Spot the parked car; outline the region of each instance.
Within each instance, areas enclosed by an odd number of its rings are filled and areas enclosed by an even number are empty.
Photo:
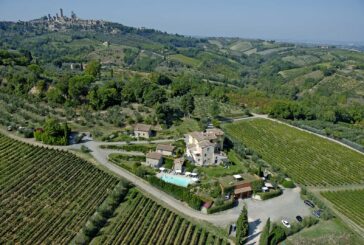
[[[225,200],[229,200],[230,198],[230,193],[226,193],[225,198]]]
[[[287,220],[283,219],[281,220],[283,221],[281,221],[284,226],[288,228],[292,227],[291,226],[289,222]]]
[[[296,215],[296,219],[298,222],[302,222],[303,220],[303,218],[302,217],[298,215],[297,217]]]
[[[309,207],[314,208],[315,206],[313,202],[309,200],[304,200],[304,203],[309,206]]]
[[[322,213],[322,210],[315,210],[314,212],[313,210],[313,215],[318,218],[320,218]]]

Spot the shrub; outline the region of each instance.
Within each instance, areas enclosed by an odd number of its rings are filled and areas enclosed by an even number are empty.
[[[286,180],[284,179],[281,184],[282,184],[283,187],[288,188],[294,188],[295,186],[294,182],[290,180]]]
[[[235,201],[234,200],[230,200],[226,202],[221,205],[214,206],[208,209],[207,212],[209,214],[210,214],[223,211],[229,209],[233,208],[235,204]]]
[[[197,210],[200,210],[202,204],[202,200],[199,197],[192,193],[186,188],[178,186],[165,182],[154,176],[148,176],[148,181],[153,185],[171,195],[178,199],[188,203],[189,206]]]
[[[273,225],[271,233],[268,240],[268,244],[275,245],[284,240],[286,237],[285,231],[281,226]]]
[[[82,152],[87,153],[91,152],[91,151],[87,146],[83,145],[81,145],[81,148],[80,148]]]
[[[276,197],[282,194],[282,190],[280,189],[276,189],[278,190],[273,190],[272,192],[272,190],[268,192],[264,192],[257,194],[262,198],[260,199],[265,200]]]

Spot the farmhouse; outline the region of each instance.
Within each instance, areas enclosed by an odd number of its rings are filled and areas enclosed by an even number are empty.
[[[161,153],[155,152],[150,152],[146,154],[146,164],[152,167],[156,168],[160,167],[163,162],[163,157]]]
[[[158,144],[156,148],[156,152],[160,153],[165,156],[172,156],[174,153],[175,147],[171,145],[159,144]]]
[[[150,137],[152,132],[151,127],[152,127],[151,125],[143,124],[136,124],[134,127],[134,136],[138,138],[148,138]]]
[[[205,132],[193,132],[185,135],[186,149],[186,155],[188,159],[196,164],[196,165],[201,166],[216,165],[222,162],[227,160],[226,156],[221,150],[223,149],[224,133],[222,130],[215,128],[209,129]]]

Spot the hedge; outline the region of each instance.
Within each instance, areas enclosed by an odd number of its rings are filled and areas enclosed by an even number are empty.
[[[281,189],[277,189],[277,190],[266,192],[258,193],[258,194],[261,198],[262,200],[266,200],[272,198],[273,198],[282,194],[282,190]]]
[[[148,181],[153,185],[176,198],[185,202],[191,207],[197,210],[200,210],[202,204],[202,200],[196,195],[190,192],[189,189],[171,184],[163,181],[164,180],[161,180],[155,176],[148,176]]]
[[[207,208],[207,213],[210,214],[223,211],[229,209],[233,208],[235,205],[235,201],[233,200],[229,200],[231,201],[228,201],[223,204],[218,206],[214,206],[208,209]]]

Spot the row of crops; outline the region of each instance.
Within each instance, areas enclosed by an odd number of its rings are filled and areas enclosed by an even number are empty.
[[[358,153],[333,142],[279,123],[264,119],[253,119],[224,125],[225,130],[231,135],[248,147],[260,154],[262,158],[274,166],[280,168],[297,182],[305,185],[322,186],[353,184],[364,183],[364,156]]]
[[[192,223],[158,204],[152,200],[144,196],[138,192],[134,192],[128,197],[127,201],[120,206],[115,216],[108,226],[103,229],[102,234],[93,241],[93,244],[169,244],[174,244],[178,245],[187,244],[227,244],[227,240],[219,237],[199,226]]]
[[[354,222],[361,227],[364,228],[364,188],[359,190],[332,191],[324,192],[320,193],[327,199],[334,204],[335,208]]]
[[[116,178],[96,168],[92,165],[70,153],[64,151],[33,146],[16,141],[0,134],[0,237],[0,244],[10,243],[27,244],[43,244],[47,243],[60,244],[67,244],[83,226],[89,217],[103,201],[118,182]]]

